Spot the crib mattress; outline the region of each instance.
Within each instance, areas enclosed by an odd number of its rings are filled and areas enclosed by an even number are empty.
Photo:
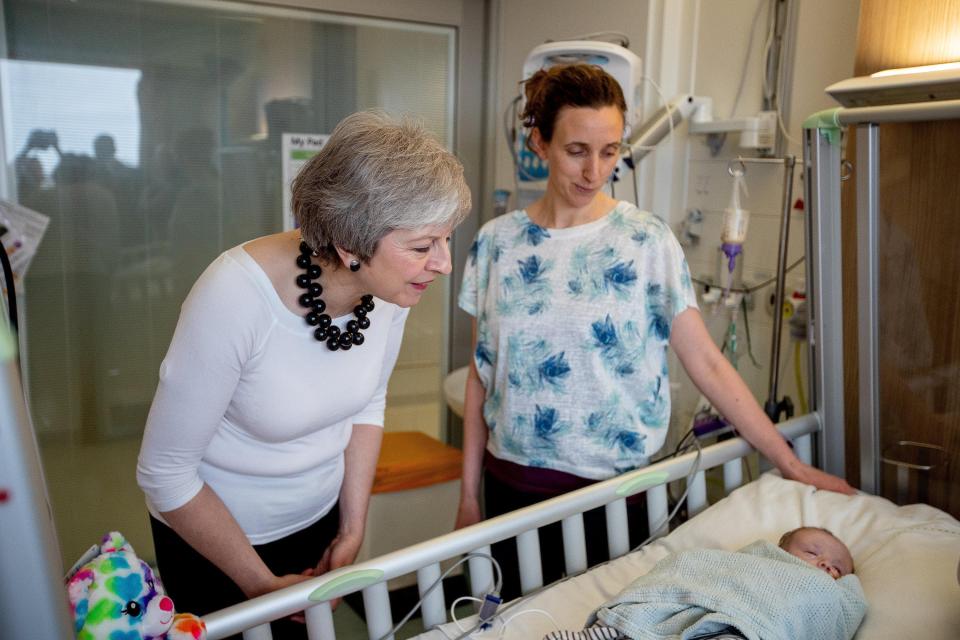
[[[549,613],[562,629],[580,629],[590,612],[612,597],[669,553],[692,548],[738,549],[759,538],[776,543],[783,532],[801,526],[820,526],[831,530],[849,546],[870,608],[856,636],[860,639],[957,638],[960,627],[960,585],[957,578],[960,559],[960,522],[945,513],[926,505],[898,506],[882,498],[866,495],[848,496],[820,491],[769,473],[737,490],[664,537],[642,549],[529,596],[502,616],[510,622],[505,630],[496,625],[488,631],[474,634],[472,638],[540,638],[557,627],[544,615],[532,612],[535,608]],[[447,640],[461,634],[454,622],[417,637],[423,640]],[[465,629],[472,625],[470,617],[460,623]]]

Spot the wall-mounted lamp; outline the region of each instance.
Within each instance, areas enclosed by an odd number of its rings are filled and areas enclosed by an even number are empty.
[[[845,107],[861,107],[896,104],[960,99],[960,62],[947,63],[880,71],[871,75],[852,78],[844,80],[827,87],[826,92]]]

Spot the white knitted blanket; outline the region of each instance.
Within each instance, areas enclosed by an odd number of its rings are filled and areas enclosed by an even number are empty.
[[[615,628],[629,638],[647,640],[688,639],[719,632],[732,626],[749,640],[851,640],[864,616],[867,606],[859,580],[854,574],[836,580],[767,541],[757,541],[735,552],[709,549],[682,551],[661,560],[652,569],[591,615],[588,624],[598,621]]]

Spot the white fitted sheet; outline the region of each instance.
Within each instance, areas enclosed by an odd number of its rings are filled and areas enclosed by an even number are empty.
[[[769,473],[739,489],[661,539],[635,552],[529,596],[502,616],[507,620],[524,610],[538,609],[548,612],[563,629],[580,629],[589,614],[669,553],[692,548],[737,549],[759,538],[776,542],[783,532],[801,526],[820,526],[831,530],[849,546],[870,608],[856,636],[872,640],[912,638],[960,638],[960,587],[957,568],[960,561],[960,522],[940,510],[921,504],[899,507],[883,498],[867,495],[848,496],[820,491]],[[545,615],[530,612],[511,621],[505,630],[496,625],[487,631],[474,634],[472,638],[538,639],[556,627]],[[417,636],[422,640],[444,640],[461,634],[452,622],[439,629]],[[472,625],[470,617],[461,622],[465,629]]]

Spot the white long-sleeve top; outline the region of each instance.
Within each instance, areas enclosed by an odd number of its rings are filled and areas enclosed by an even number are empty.
[[[146,495],[149,512],[162,521],[160,513],[174,510],[192,500],[206,482],[221,498],[253,545],[267,543],[309,526],[329,512],[336,503],[343,478],[343,454],[355,424],[382,425],[387,384],[397,357],[408,310],[376,298],[363,345],[347,351],[332,351],[312,336],[313,329],[283,304],[267,275],[241,245],[220,255],[199,278],[184,303],[172,342],[160,369],[159,385],[149,414],[137,466],[137,480]],[[334,324],[342,328],[353,314],[334,319]]]

